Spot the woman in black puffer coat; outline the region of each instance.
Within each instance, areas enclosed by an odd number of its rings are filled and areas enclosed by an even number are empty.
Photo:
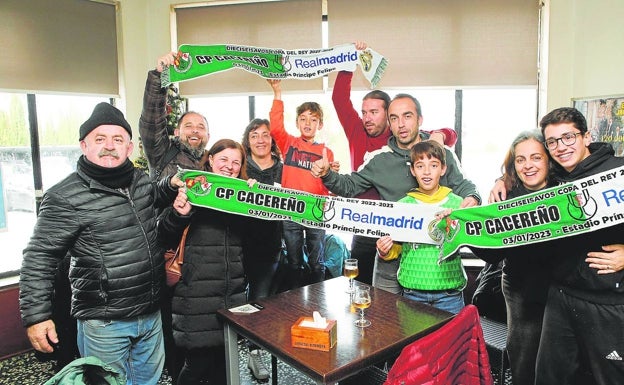
[[[243,237],[249,230],[249,218],[206,208],[191,208],[186,201],[183,208],[169,209],[164,212],[159,223],[159,234],[168,246],[173,247],[177,244],[185,227],[189,225],[185,248],[181,279],[175,288],[172,301],[173,333],[176,346],[183,349],[185,353],[185,362],[177,380],[178,385],[198,384],[202,379],[209,379],[210,383],[219,384],[226,384],[223,327],[216,314],[217,310],[241,305],[246,302],[245,279],[243,265]],[[246,161],[245,153],[241,145],[233,140],[223,139],[216,142],[205,156],[205,170],[223,175],[246,179],[245,167]]]

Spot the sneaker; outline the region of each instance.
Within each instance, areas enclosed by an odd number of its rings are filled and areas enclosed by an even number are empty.
[[[249,351],[248,367],[254,376],[257,380],[264,381],[268,379],[270,375],[268,370],[262,358],[261,351],[257,349]]]

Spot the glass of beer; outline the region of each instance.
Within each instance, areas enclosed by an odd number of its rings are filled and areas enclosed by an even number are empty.
[[[360,313],[360,318],[355,321],[355,326],[363,328],[371,325],[370,321],[364,318],[364,310],[369,307],[371,304],[370,287],[365,285],[359,285],[355,287],[355,293],[353,297],[352,303],[355,308],[359,309]]]
[[[354,293],[354,278],[358,276],[359,272],[358,267],[358,259],[346,259],[344,264],[343,275],[349,279],[349,286],[346,293]]]

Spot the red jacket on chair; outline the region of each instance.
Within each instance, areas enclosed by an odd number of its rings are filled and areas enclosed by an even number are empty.
[[[492,385],[493,381],[487,352],[477,310],[474,305],[467,305],[464,309],[445,325],[436,331],[406,346],[390,370],[384,385]]]

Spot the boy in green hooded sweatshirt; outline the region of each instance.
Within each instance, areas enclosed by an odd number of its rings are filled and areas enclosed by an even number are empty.
[[[378,258],[386,260],[401,258],[397,278],[403,290],[403,295],[414,300],[457,314],[464,306],[463,291],[467,282],[465,271],[458,253],[438,263],[439,249],[437,245],[404,242],[403,244],[394,243],[390,236],[384,236],[376,242]],[[410,155],[411,159],[410,172],[417,179],[418,187],[409,191],[399,202],[434,205],[452,209],[460,207],[462,200],[460,196],[453,194],[451,189],[440,185],[440,179],[446,171],[446,160],[444,148],[436,142],[428,140],[417,143],[412,147]]]

